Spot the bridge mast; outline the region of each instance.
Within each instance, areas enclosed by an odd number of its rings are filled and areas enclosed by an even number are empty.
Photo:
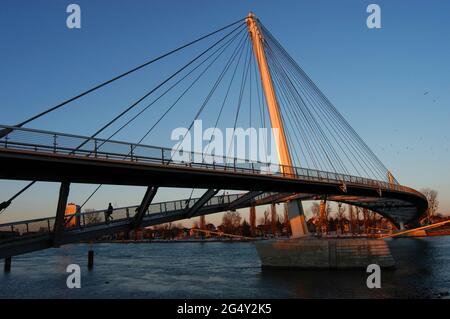
[[[280,165],[280,169],[283,174],[294,175],[293,167],[284,130],[280,112],[272,79],[267,61],[263,44],[264,39],[256,17],[251,11],[246,20],[253,45],[254,54],[258,63],[259,70],[269,112],[272,129],[278,129],[278,136],[275,136],[277,152]],[[288,202],[288,212],[293,238],[302,237],[308,233],[306,222],[301,201]]]
[[[289,174],[293,174],[292,163],[284,130],[274,88],[263,45],[263,35],[258,25],[256,16],[250,12],[246,19],[250,35],[252,40],[254,52],[258,65],[261,77],[261,79],[268,107],[272,129],[279,129],[279,135],[276,141],[277,153],[282,173]]]

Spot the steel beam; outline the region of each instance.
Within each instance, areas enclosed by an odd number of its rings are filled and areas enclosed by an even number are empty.
[[[64,220],[68,197],[70,189],[70,182],[65,181],[61,183],[59,192],[59,196],[57,206],[56,216],[54,226],[54,232],[53,230],[54,237],[53,242],[55,247],[58,247],[58,242],[64,231],[64,227],[65,223]]]
[[[187,218],[190,218],[201,208],[213,197],[219,192],[219,189],[208,189],[194,204],[192,207],[187,207],[185,213]]]
[[[143,217],[148,209],[157,192],[158,188],[159,187],[153,186],[149,186],[146,191],[139,207],[138,207],[132,223],[132,227],[133,229],[137,229],[141,224]]]
[[[1,129],[0,132],[0,139],[3,138],[13,131],[13,129],[11,128],[3,128],[5,129]]]
[[[255,197],[265,192],[261,191],[249,191],[237,199],[230,203],[229,208],[229,209],[233,209],[252,200]]]

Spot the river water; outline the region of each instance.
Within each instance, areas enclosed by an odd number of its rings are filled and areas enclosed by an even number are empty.
[[[449,298],[450,288],[450,237],[431,237],[427,238],[393,239],[388,242],[397,264],[396,270],[382,270],[381,289],[368,289],[366,285],[367,272],[361,271],[272,271],[261,270],[259,259],[253,243],[228,243],[224,242],[204,243],[176,243],[118,244],[105,243],[92,245],[95,252],[95,265],[93,270],[87,270],[87,254],[90,244],[76,244],[14,257],[10,274],[0,273],[0,298]],[[76,263],[81,266],[81,289],[68,289],[66,283],[68,273],[65,272],[67,265]]]

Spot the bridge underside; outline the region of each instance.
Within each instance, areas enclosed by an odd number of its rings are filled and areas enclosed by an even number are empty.
[[[395,190],[384,190],[374,187],[346,184],[346,189],[342,189],[342,184],[335,182],[323,181],[309,181],[270,175],[245,173],[230,169],[230,171],[214,170],[198,167],[192,167],[192,164],[181,165],[168,165],[101,160],[88,157],[83,158],[56,154],[40,154],[35,152],[11,150],[0,150],[0,179],[27,180],[32,180],[56,182],[67,181],[74,183],[83,183],[146,186],[150,184],[162,187],[172,187],[191,188],[249,190],[272,192],[284,192],[328,196],[328,199],[351,204],[373,210],[397,223],[401,221],[407,223],[416,219],[426,210],[427,202],[422,196],[412,193]],[[7,169],[12,167],[17,167],[20,169]]]
[[[209,196],[199,200],[205,201],[193,209],[179,207],[169,210],[144,214],[140,225],[145,227],[228,210],[282,202],[295,199],[306,200],[314,200],[325,199],[345,203],[375,211],[388,219],[398,226],[400,222],[406,223],[414,221],[427,209],[427,200],[419,193],[403,186],[393,187],[367,183],[345,182],[319,177],[271,175],[246,169],[241,169],[237,166],[215,169],[205,164],[185,163],[177,163],[163,164],[159,158],[154,161],[126,161],[107,158],[97,158],[85,156],[12,149],[0,149],[0,179],[45,181],[52,182],[124,185],[164,187],[197,188],[208,189]],[[97,238],[103,235],[130,231],[136,227],[134,216],[128,216],[111,222],[105,221],[97,224],[63,230],[56,240],[49,224],[58,224],[48,219],[48,233],[37,232],[28,236],[20,236],[0,241],[0,258],[16,255],[47,248]],[[241,195],[233,201],[221,202],[221,196],[211,197],[220,189],[247,191],[247,195]],[[0,225],[1,229],[10,227],[7,225]]]
[[[0,241],[0,258],[4,258],[67,244],[98,238],[105,235],[109,235],[122,232],[128,232],[134,229],[133,220],[133,216],[121,218],[109,222],[103,221],[83,226],[66,229],[58,239],[57,245],[55,245],[55,238],[53,232],[43,233],[31,233]],[[157,213],[148,213],[142,218],[141,227],[146,227],[180,220],[190,218],[226,211],[230,209],[238,209],[248,207],[252,205],[257,206],[265,205],[273,203],[280,203],[290,200],[314,200],[321,197],[317,195],[285,193],[262,193],[256,197],[252,197],[245,201],[239,200],[246,197],[245,194],[233,195],[227,195],[226,200],[221,196],[216,196],[210,201],[215,204],[206,205],[197,210],[194,214],[189,215],[189,211],[184,208],[176,208],[168,211]],[[376,198],[365,198],[364,203],[356,202],[354,197],[348,196],[330,196],[329,200],[345,202],[355,205],[368,205],[375,202]],[[167,205],[167,203],[156,203],[152,205]],[[129,207],[133,212],[138,206]],[[49,219],[49,224],[53,222],[53,219]],[[0,228],[5,228],[5,225],[0,225]],[[83,214],[85,215],[92,214],[92,212]],[[104,211],[98,211],[99,215]],[[28,221],[31,225],[34,221]],[[235,199],[231,199],[234,195]]]
[[[326,196],[328,200],[346,203],[372,210],[389,219],[397,225],[401,222],[408,223],[417,219],[427,209],[427,201],[420,193],[389,189],[384,189],[374,186],[346,183],[345,188],[337,181],[306,180],[279,176],[242,172],[232,168],[228,170],[211,170],[200,165],[186,164],[168,165],[99,159],[88,157],[41,153],[6,149],[0,151],[0,179],[29,180],[56,182],[62,182],[122,185],[147,186],[151,184],[160,187],[198,188],[211,189],[228,189],[248,191],[258,191],[284,193],[307,194],[311,198],[321,199]],[[14,167],[19,169],[9,169]]]

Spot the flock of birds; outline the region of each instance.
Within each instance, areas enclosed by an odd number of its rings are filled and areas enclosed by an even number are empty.
[[[446,152],[450,151],[449,150],[450,144],[450,139],[447,135],[443,136],[444,141],[443,145]],[[395,146],[391,143],[388,147],[393,150],[397,150],[396,153],[398,156],[400,153],[400,148],[398,147],[393,147]],[[404,146],[404,150],[408,151],[412,151],[415,149],[414,148],[409,146]],[[427,91],[422,94],[425,96],[430,95],[430,91]],[[428,151],[433,152],[434,148],[431,145]],[[424,139],[425,138],[421,137],[419,139],[419,143],[422,143]],[[436,99],[434,97],[431,102],[436,103]],[[394,133],[399,133],[398,129],[394,129]],[[381,146],[381,150],[385,150],[386,148]]]
[[[430,93],[428,91],[424,93],[424,95],[428,95]],[[437,100],[433,98],[432,102],[433,101],[434,104],[436,101]]]

